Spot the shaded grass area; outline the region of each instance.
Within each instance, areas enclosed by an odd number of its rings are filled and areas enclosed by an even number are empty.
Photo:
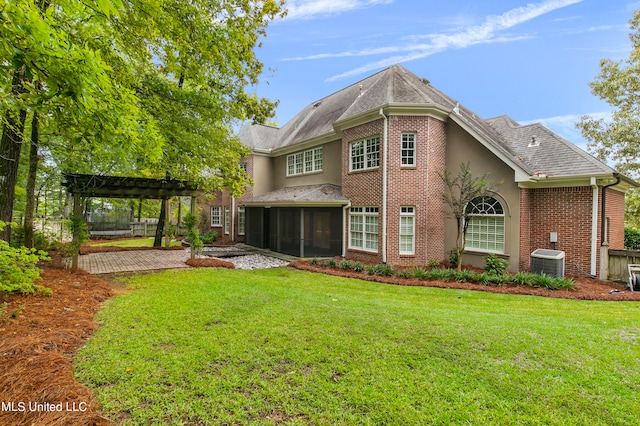
[[[121,239],[112,241],[96,243],[91,243],[90,246],[93,247],[110,247],[129,248],[146,247],[150,248],[153,247],[154,238],[133,238],[131,239]],[[170,244],[172,246],[180,246],[182,242],[178,241],[171,241]],[[164,247],[164,238],[162,243]]]
[[[171,271],[130,278],[129,285],[140,290],[109,301],[99,316],[103,326],[76,357],[76,374],[79,380],[93,389],[107,415],[126,424],[446,424],[633,424],[640,416],[640,304],[578,301],[418,287],[398,287],[282,268],[253,271],[215,269]]]

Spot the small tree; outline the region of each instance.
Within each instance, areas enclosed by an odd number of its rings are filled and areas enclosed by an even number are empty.
[[[457,226],[457,234],[455,252],[457,256],[457,269],[459,272],[462,268],[462,259],[465,248],[467,226],[469,222],[470,211],[467,207],[472,200],[478,197],[484,196],[489,192],[495,189],[501,183],[493,183],[487,180],[489,173],[485,173],[481,176],[474,176],[470,169],[470,162],[460,164],[460,169],[457,175],[453,176],[450,171],[446,170],[440,176],[445,184],[445,188],[442,194],[442,198],[449,209],[449,216],[455,218]]]

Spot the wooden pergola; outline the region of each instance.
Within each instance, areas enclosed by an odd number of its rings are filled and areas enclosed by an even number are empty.
[[[197,196],[201,194],[197,187],[185,181],[170,179],[157,179],[133,177],[113,176],[81,174],[65,174],[63,184],[72,195],[74,200],[73,211],[73,216],[79,219],[82,215],[80,197],[118,198],[143,199],[161,199],[165,205],[165,211],[168,212],[168,198],[178,196],[182,197],[186,196],[191,197],[191,212],[195,214],[196,200]],[[80,227],[74,227],[73,244],[80,244]],[[76,269],[78,264],[78,253],[74,253],[72,261],[72,268]],[[167,237],[168,233],[168,220],[166,220],[163,232],[168,245]]]

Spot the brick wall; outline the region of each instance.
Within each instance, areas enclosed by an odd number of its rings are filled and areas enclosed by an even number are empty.
[[[529,260],[522,259],[537,248],[551,249],[550,232],[558,232],[558,241],[554,249],[565,251],[565,274],[586,275],[590,274],[591,263],[592,201],[592,188],[588,186],[582,187],[533,189],[523,191],[521,201],[523,205],[521,211],[528,210],[530,221],[528,239],[526,233],[527,223],[521,223],[521,264],[527,265]],[[528,213],[521,213],[521,220],[526,217]],[[525,247],[527,238],[529,242],[529,248]]]
[[[608,240],[610,249],[615,249],[624,250],[624,222],[625,200],[625,193],[608,188],[606,194],[606,216],[608,219]]]
[[[394,265],[423,265],[430,259],[443,260],[445,256],[444,251],[444,206],[441,197],[443,183],[439,176],[445,168],[446,131],[444,123],[431,117],[409,116],[390,116],[388,122],[388,147],[387,262]],[[383,215],[382,208],[384,147],[383,142],[384,120],[378,120],[344,131],[343,136],[343,170],[342,183],[343,195],[351,200],[352,206],[371,206],[380,208],[379,225],[379,252],[375,254],[348,249],[347,257],[370,263],[382,261],[382,225]],[[380,136],[381,152],[381,165],[377,170],[349,172],[349,143],[373,136]],[[415,207],[415,255],[400,255],[399,239],[400,227],[400,211],[403,206]],[[401,165],[402,133],[415,133],[415,164],[411,166]],[[345,229],[345,237],[348,243],[348,229]]]
[[[343,134],[342,155],[342,192],[346,199],[350,199],[353,207],[379,207],[379,226],[378,253],[372,253],[348,249],[349,241],[349,229],[348,221],[343,237],[347,243],[347,257],[367,263],[378,263],[382,261],[381,250],[382,244],[382,165],[384,160],[383,141],[384,124],[382,118],[353,128],[344,130]],[[350,164],[350,143],[359,140],[376,136],[380,138],[380,167],[374,169],[349,172]]]
[[[444,206],[441,196],[443,184],[439,174],[444,171],[446,136],[444,123],[431,117],[411,116],[390,116],[389,122],[388,208],[388,235],[387,258],[388,263],[396,265],[425,265],[428,259],[444,260]],[[399,239],[400,211],[402,206],[415,206],[415,255],[400,255]],[[415,166],[402,166],[401,161],[401,142],[403,133],[415,133],[416,153]]]
[[[521,271],[530,271],[530,260],[531,246],[531,203],[529,189],[521,188],[520,191],[520,229],[519,252],[519,258],[518,269]]]

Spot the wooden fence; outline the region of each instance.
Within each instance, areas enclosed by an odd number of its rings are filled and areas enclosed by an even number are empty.
[[[640,251],[624,250],[609,250],[609,280],[627,282],[628,280],[628,264],[640,264]]]

